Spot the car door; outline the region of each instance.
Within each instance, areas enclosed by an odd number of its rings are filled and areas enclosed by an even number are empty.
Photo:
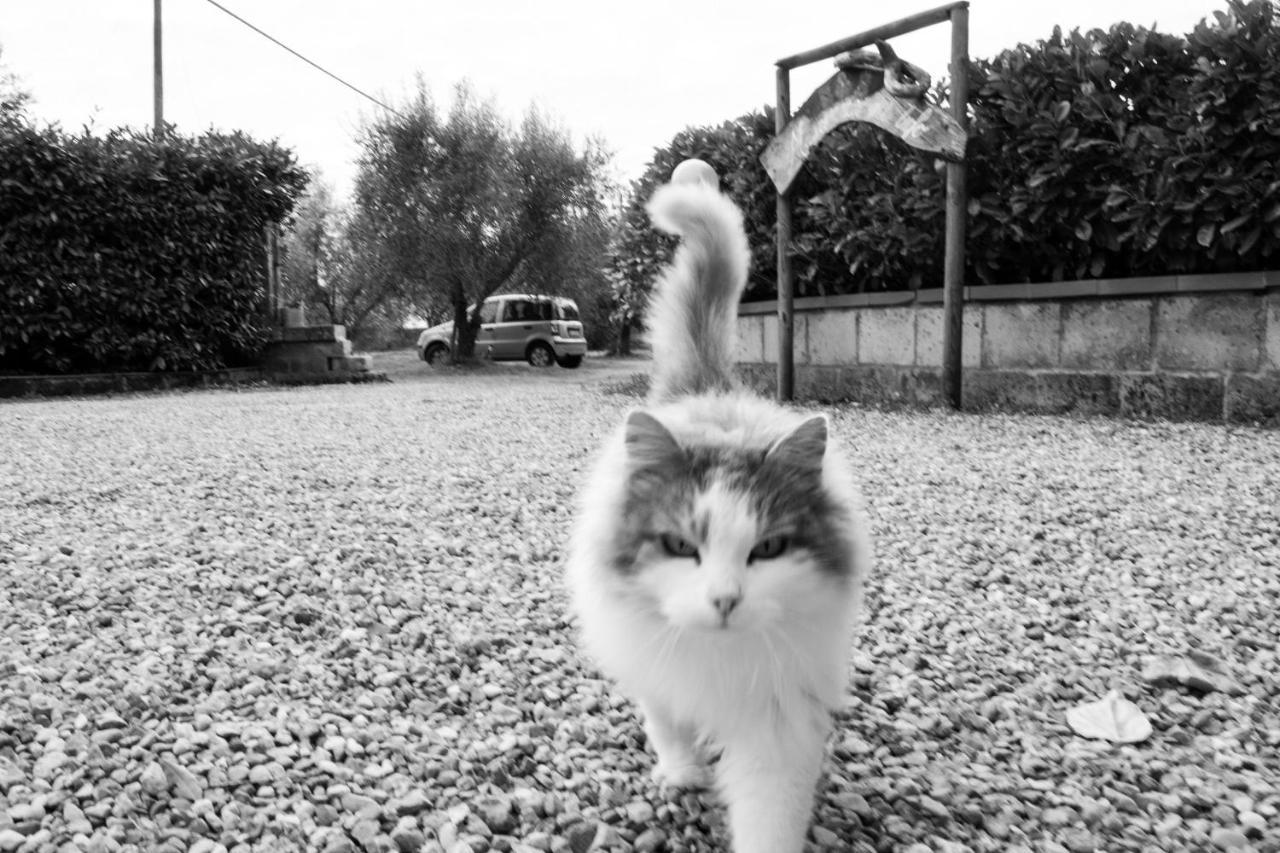
[[[498,299],[491,298],[484,301],[481,309],[480,318],[481,324],[478,330],[475,345],[475,354],[480,357],[494,357],[493,349],[496,329],[496,322],[500,303]]]
[[[519,359],[524,357],[525,343],[534,329],[536,318],[535,306],[528,299],[521,297],[509,297],[502,300],[502,307],[494,329],[493,357],[497,359]]]

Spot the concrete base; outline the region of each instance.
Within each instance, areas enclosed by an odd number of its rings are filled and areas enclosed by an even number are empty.
[[[260,367],[211,371],[173,372],[135,372],[100,374],[9,376],[0,377],[0,398],[81,396],[188,388],[204,388],[241,385],[264,381],[266,377]]]
[[[344,326],[339,325],[284,327],[275,331],[264,351],[263,366],[272,379],[277,380],[297,375],[312,376],[326,374],[354,375],[369,372],[372,368],[372,356],[364,354],[353,354],[351,342],[346,338]]]
[[[992,369],[970,369],[964,373],[963,402],[965,411],[1114,416],[1143,420],[1198,421],[1280,427],[1280,372],[1214,374]],[[939,369],[872,365],[796,365],[796,398],[816,402],[853,402],[883,408],[928,408],[945,406]],[[772,395],[776,387],[776,365],[756,363],[738,365],[743,380],[761,394]]]

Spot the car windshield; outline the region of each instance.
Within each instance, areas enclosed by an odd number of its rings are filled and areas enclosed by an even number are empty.
[[[558,315],[561,320],[572,321],[580,319],[578,308],[573,302],[558,302],[557,307]]]

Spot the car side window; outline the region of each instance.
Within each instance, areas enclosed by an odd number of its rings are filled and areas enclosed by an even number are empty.
[[[519,299],[506,301],[503,316],[503,322],[526,322],[534,319],[533,306],[526,300]]]
[[[486,301],[482,306],[480,312],[480,322],[483,324],[491,324],[495,322],[497,315],[498,301]]]
[[[537,320],[542,321],[549,321],[553,319],[553,308],[552,303],[548,300],[539,300],[529,306],[532,308]]]

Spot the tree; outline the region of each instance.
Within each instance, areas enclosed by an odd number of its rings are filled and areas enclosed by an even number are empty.
[[[30,94],[21,88],[16,76],[8,71],[0,61],[0,122],[4,122],[14,120],[20,117],[30,99]],[[0,57],[3,57],[3,48],[0,46]]]
[[[533,108],[516,129],[503,119],[491,102],[479,100],[465,83],[458,86],[448,116],[442,116],[420,81],[417,96],[396,114],[386,114],[363,129],[352,220],[354,263],[376,268],[382,297],[428,307],[446,302],[455,320],[454,359],[472,358],[483,299],[500,290],[560,291],[583,258],[592,256],[592,241],[603,247],[605,230],[598,227],[604,215],[602,170],[608,158],[594,142],[579,154],[566,132]]]
[[[334,281],[331,274],[331,249],[342,214],[333,202],[331,188],[312,169],[312,176],[305,193],[298,203],[289,226],[283,234],[280,266],[282,295],[288,304],[302,304],[310,312],[321,310],[327,314],[330,323],[338,323],[340,310]]]

